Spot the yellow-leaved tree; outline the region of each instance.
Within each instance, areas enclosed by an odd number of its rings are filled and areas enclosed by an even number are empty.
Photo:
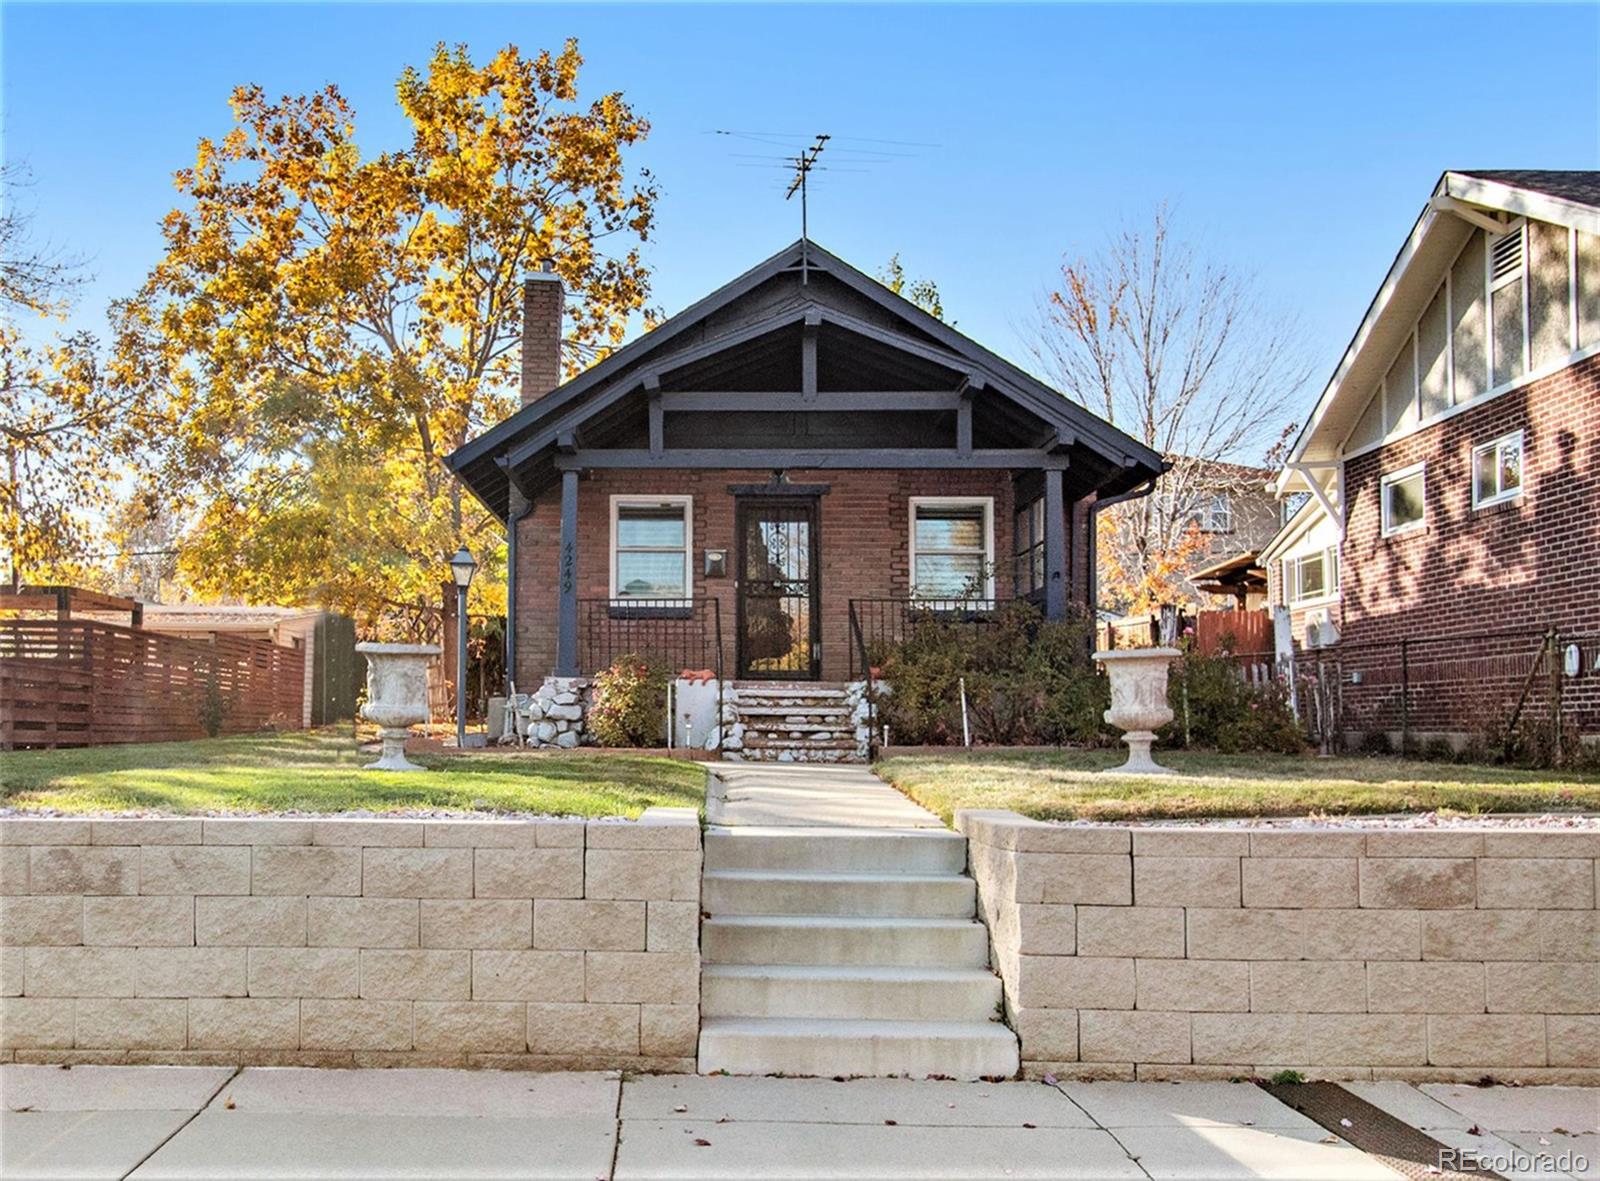
[[[224,137],[200,139],[194,165],[175,174],[183,203],[164,220],[165,253],[136,295],[118,307],[117,360],[125,375],[159,391],[175,424],[156,477],[191,516],[181,558],[181,576],[199,592],[254,601],[313,601],[353,614],[367,630],[416,635],[433,626],[450,555],[464,542],[484,564],[473,590],[473,610],[503,611],[503,547],[499,525],[459,487],[442,462],[453,448],[515,410],[522,279],[549,258],[571,294],[566,355],[574,369],[622,341],[630,315],[645,309],[649,279],[638,248],[650,233],[657,190],[646,170],[630,178],[623,154],[649,131],[618,92],[578,102],[578,44],[569,40],[560,51],[525,55],[513,46],[476,65],[465,47],[438,46],[425,69],[406,68],[395,89],[411,142],[380,151],[358,143],[355,112],[336,87],[274,101],[253,85],[232,95],[233,128]]]
[[[96,339],[87,332],[48,331],[47,324],[64,319],[85,276],[80,261],[40,244],[32,235],[29,216],[19,203],[19,191],[30,181],[26,166],[11,161],[0,166],[0,558],[9,584],[85,583],[86,563],[96,543],[98,518],[115,504],[115,492],[125,464],[134,461],[149,430],[140,393],[107,379]]]

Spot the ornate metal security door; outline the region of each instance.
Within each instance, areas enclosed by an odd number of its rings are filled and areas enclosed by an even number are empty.
[[[760,497],[739,499],[737,510],[738,545],[737,566],[737,643],[738,675],[743,678],[783,680],[816,679],[820,671],[820,616],[818,502],[814,499],[781,499]]]

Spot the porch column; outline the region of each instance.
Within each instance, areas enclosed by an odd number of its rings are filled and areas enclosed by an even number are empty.
[[[577,545],[579,472],[575,470],[562,471],[561,532],[558,583],[558,620],[555,676],[566,677],[579,675],[577,644]]]
[[[1048,620],[1065,619],[1068,594],[1063,479],[1063,472],[1059,467],[1043,470],[1044,498],[1045,615]]]

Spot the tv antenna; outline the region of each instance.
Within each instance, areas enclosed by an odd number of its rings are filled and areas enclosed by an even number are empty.
[[[738,167],[781,171],[782,179],[777,183],[787,201],[800,194],[802,225],[800,269],[803,284],[809,280],[809,184],[814,180],[813,173],[865,173],[878,166],[913,158],[941,145],[898,140],[822,133],[810,137],[790,132],[714,129],[706,133],[764,147],[766,151],[731,152]],[[829,163],[819,162],[826,148]]]
[[[801,261],[801,281],[804,286],[808,281],[808,176],[817,163],[831,136],[827,134],[818,134],[813,144],[799,153],[794,159],[795,173],[785,193],[785,201],[792,199],[796,192],[800,193],[802,216]]]

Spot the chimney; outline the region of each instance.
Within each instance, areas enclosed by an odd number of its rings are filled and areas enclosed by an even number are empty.
[[[542,259],[539,271],[524,281],[521,357],[521,402],[525,406],[552,391],[561,381],[561,347],[564,304],[564,285],[554,270],[553,259]]]

